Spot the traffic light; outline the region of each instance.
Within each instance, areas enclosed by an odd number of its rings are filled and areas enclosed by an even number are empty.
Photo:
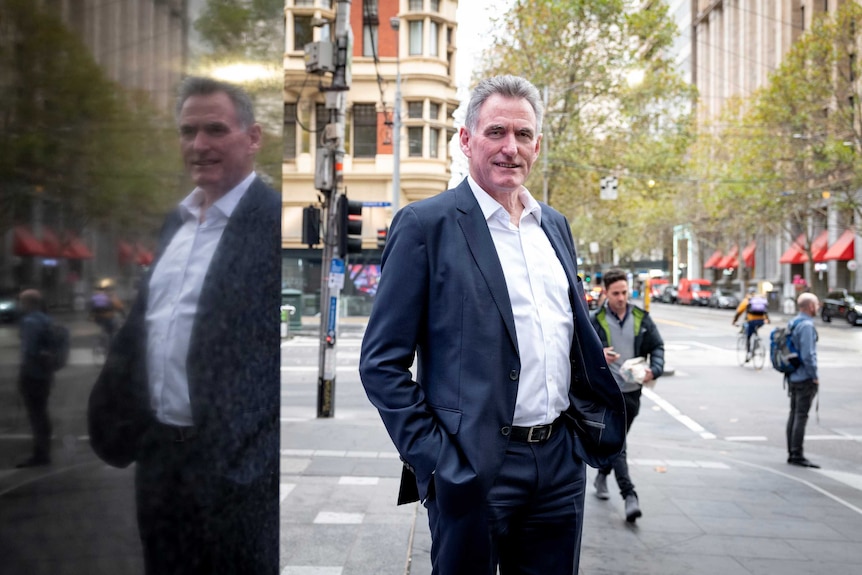
[[[311,247],[320,243],[320,209],[313,206],[303,207],[302,234],[302,243]]]
[[[388,234],[388,228],[379,228],[377,231],[377,247],[382,250],[385,246],[387,240]]]
[[[357,254],[362,252],[362,210],[363,206],[362,202],[348,200],[347,196],[343,194],[339,196],[338,205],[338,215],[339,227],[338,232],[339,250],[339,256],[343,258],[350,254]]]

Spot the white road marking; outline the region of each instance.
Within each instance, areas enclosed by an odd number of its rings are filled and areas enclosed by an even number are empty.
[[[644,387],[642,393],[667,413],[692,431],[698,434],[705,439],[715,439],[716,435],[708,431],[703,427],[692,419],[678,410],[677,408],[662,398],[651,389]]]
[[[318,513],[313,522],[315,524],[362,524],[364,517],[364,513],[350,513],[342,512],[322,511]]]
[[[280,575],[342,575],[343,571],[343,567],[338,567],[334,566],[330,567],[308,566],[287,566],[282,570]]]
[[[281,483],[279,491],[280,495],[279,496],[279,502],[283,502],[286,497],[291,493],[296,486],[296,484],[290,483]]]
[[[338,483],[340,485],[369,486],[374,486],[379,484],[379,477],[344,476],[341,476]]]

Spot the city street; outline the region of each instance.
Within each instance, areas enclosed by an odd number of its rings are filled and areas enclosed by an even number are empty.
[[[611,481],[612,499],[596,500],[591,484],[595,472],[589,469],[581,569],[584,574],[662,573],[744,574],[856,572],[862,568],[862,397],[858,388],[862,363],[862,330],[837,321],[827,326],[818,321],[822,389],[818,416],[811,411],[805,454],[824,468],[812,471],[787,465],[784,438],[787,404],[781,376],[767,367],[760,371],[737,365],[731,311],[652,304],[653,315],[666,342],[668,365],[674,372],[646,394],[629,439],[630,466],[645,515],[633,526],[625,522],[622,503]],[[364,323],[356,317],[341,321],[334,418],[316,419],[317,341],[315,319],[305,318],[304,327],[282,346],[281,575],[424,575],[430,573],[428,522],[421,505],[395,506],[401,464],[375,411],[366,400],[356,370]],[[29,428],[15,389],[17,346],[15,326],[0,325],[0,553],[3,573],[141,573],[140,548],[135,527],[131,469],[119,470],[105,466],[89,452],[84,419],[87,395],[98,370],[89,352],[95,330],[85,322],[70,319],[74,346],[71,364],[60,373],[50,404],[54,425],[54,463],[46,468],[14,469],[15,463],[27,457],[30,444]]]

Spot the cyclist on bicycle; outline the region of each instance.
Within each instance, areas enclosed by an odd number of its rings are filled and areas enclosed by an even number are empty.
[[[125,316],[124,305],[115,294],[113,281],[109,279],[103,279],[98,284],[90,299],[90,315],[93,321],[97,323],[102,329],[106,336],[108,341],[111,340],[118,326],[119,320],[119,316]]]
[[[746,337],[746,362],[750,361],[751,357],[751,337],[756,334],[759,328],[765,323],[769,323],[768,310],[768,301],[765,295],[758,293],[755,287],[750,287],[746,296],[740,303],[731,324],[736,326],[738,318],[744,313],[746,313],[746,320],[744,326]]]

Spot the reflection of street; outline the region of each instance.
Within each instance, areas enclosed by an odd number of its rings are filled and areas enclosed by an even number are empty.
[[[51,466],[15,470],[15,464],[29,455],[32,441],[26,415],[17,393],[18,342],[17,325],[0,325],[0,554],[3,573],[50,574],[61,572],[77,573],[134,574],[143,572],[134,511],[133,468],[120,470],[108,467],[93,455],[88,444],[85,415],[89,392],[100,367],[93,363],[92,353],[97,327],[81,316],[62,316],[57,319],[70,327],[72,335],[70,361],[57,375],[50,399],[49,408],[54,428]]]

